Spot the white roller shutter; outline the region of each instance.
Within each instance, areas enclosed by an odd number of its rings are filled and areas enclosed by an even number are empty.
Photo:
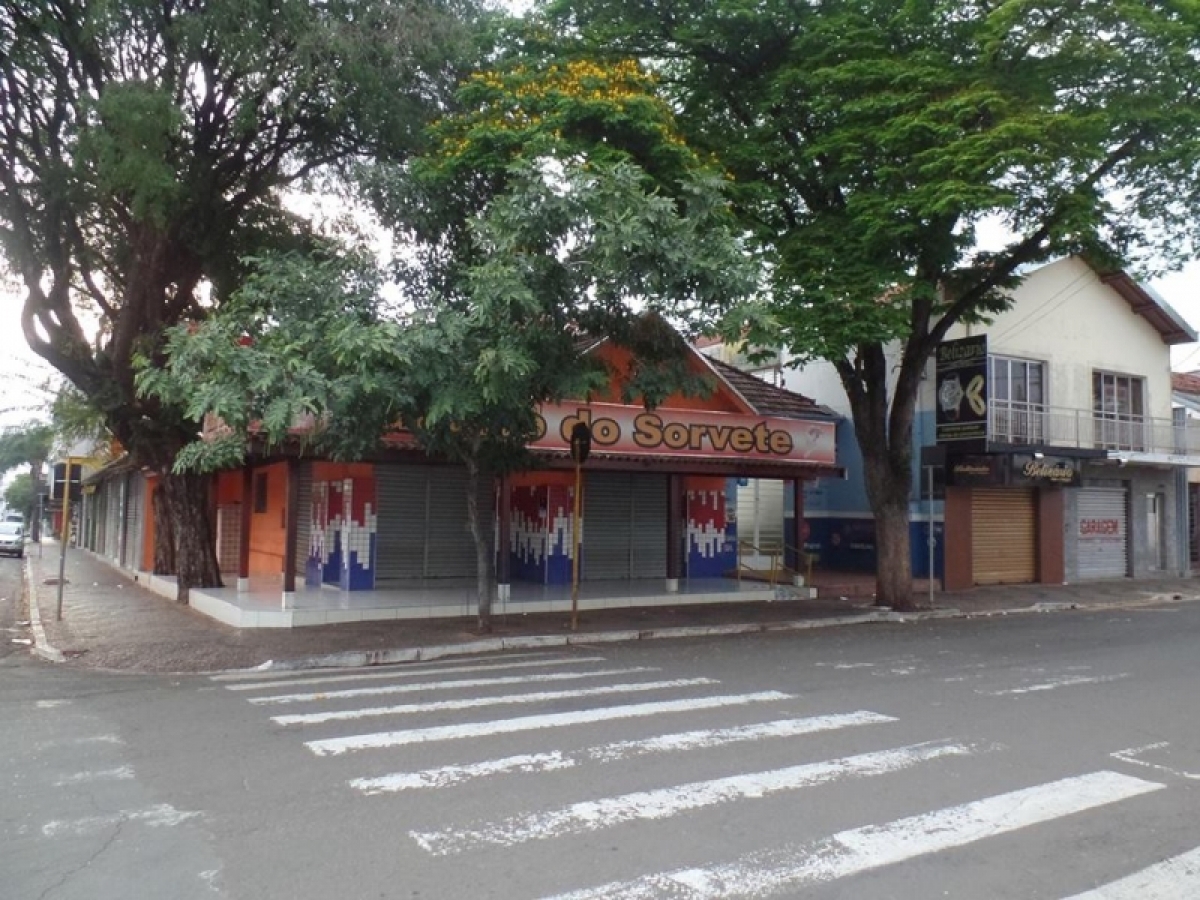
[[[974,489],[972,493],[972,563],[974,583],[979,585],[1029,583],[1037,578],[1036,499],[1033,489]]]
[[[747,485],[739,485],[737,492],[738,539],[746,548],[746,554],[752,558],[761,557],[765,559],[784,546],[784,481],[775,479],[749,479]],[[752,547],[761,548],[761,554],[756,554]]]
[[[143,512],[144,479],[141,474],[136,472],[127,477],[127,494],[125,508],[125,532],[126,538],[122,548],[121,565],[136,570],[141,568]]]
[[[1128,509],[1127,492],[1122,488],[1100,488],[1090,487],[1080,489],[1077,494],[1078,510],[1075,532],[1078,551],[1078,570],[1080,580],[1125,577],[1128,573]]]

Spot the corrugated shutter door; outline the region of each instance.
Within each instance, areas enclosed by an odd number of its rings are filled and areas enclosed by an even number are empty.
[[[1119,578],[1128,575],[1128,541],[1127,492],[1121,488],[1083,488],[1078,491],[1078,519],[1076,525],[1076,537],[1078,552],[1079,579]]]
[[[133,473],[128,479],[128,484],[125,514],[125,531],[126,535],[121,562],[123,566],[135,569],[140,568],[142,507],[142,488],[144,481],[140,473]]]
[[[120,481],[116,479],[110,479],[105,484],[104,488],[106,496],[105,537],[103,552],[106,557],[117,560],[120,550],[121,519],[120,490]]]
[[[631,574],[633,578],[665,578],[667,573],[667,518],[668,477],[661,475],[633,475],[632,479],[633,521],[631,536],[632,542],[632,559]]]
[[[590,473],[585,476],[583,503],[583,572],[581,577],[587,580],[627,579],[632,576],[631,537],[633,517],[633,492],[631,475],[624,473]]]
[[[304,462],[297,465],[296,472],[298,481],[297,506],[298,525],[296,536],[294,571],[296,575],[302,578],[306,576],[310,540],[312,528],[312,463]]]
[[[428,467],[429,491],[429,511],[425,530],[428,542],[426,551],[425,576],[431,578],[449,578],[472,577],[476,571],[474,542],[468,526],[466,494],[467,473],[463,467]],[[490,479],[481,478],[479,506],[481,525],[490,543],[493,530],[494,507]]]
[[[378,513],[376,586],[388,581],[422,578],[424,571],[426,532],[425,526],[428,504],[428,481],[424,467],[377,465],[375,470]]]
[[[972,513],[973,579],[976,584],[1008,584],[1033,582],[1037,576],[1036,549],[1036,503],[1034,491],[1013,489],[1003,490],[976,489],[972,493]]]

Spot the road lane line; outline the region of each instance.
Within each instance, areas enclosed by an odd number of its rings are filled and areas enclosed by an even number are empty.
[[[415,668],[410,663],[401,667],[393,666],[382,669],[375,667],[368,671],[358,671],[353,674],[321,675],[302,677],[281,678],[277,680],[257,680],[224,684],[224,689],[232,691],[268,690],[283,687],[300,687],[317,684],[396,679],[410,677],[508,670],[563,665],[573,665],[606,661],[605,657],[597,656],[581,657],[559,657],[489,664],[467,665],[432,664]]]
[[[84,771],[60,778],[54,783],[57,787],[101,781],[122,780],[129,780],[135,777],[133,768],[129,766],[122,766],[114,769]]]
[[[975,752],[973,748],[954,741],[936,741],[774,770],[743,774],[571,804],[560,809],[517,816],[476,827],[408,832],[418,845],[433,855],[444,856],[476,849],[483,845],[511,846],[532,841],[594,832],[636,820],[656,820],[728,802],[821,785],[844,779],[878,776],[911,768],[923,762],[951,756],[964,756]]]
[[[783,720],[717,729],[708,729],[660,735],[644,739],[614,742],[582,750],[570,757],[558,752],[511,757],[464,765],[455,765],[351,780],[351,786],[368,794],[392,793],[405,790],[446,787],[482,777],[513,772],[526,773],[570,768],[585,762],[614,762],[652,753],[685,752],[742,742],[781,737],[791,737],[864,725],[894,723],[896,718],[867,711]]]
[[[995,690],[978,690],[977,693],[988,696],[1014,696],[1054,690],[1064,687],[1106,683],[1130,677],[1125,673],[1116,675],[1108,676],[1072,676],[1019,688]]]
[[[332,756],[359,750],[387,748],[447,740],[465,739],[634,718],[721,708],[759,702],[773,702],[794,699],[794,695],[776,691],[711,696],[691,699],[652,702],[569,712],[518,717],[507,719],[391,731],[309,741],[304,744],[317,756]]]
[[[197,811],[184,811],[178,810],[168,804],[159,804],[145,809],[122,811],[108,815],[87,817],[73,820],[54,820],[47,823],[42,827],[42,834],[47,837],[53,837],[64,834],[80,834],[127,823],[140,823],[153,827],[172,827],[202,814]]]
[[[257,705],[298,703],[430,691],[564,681],[598,677],[619,676],[662,671],[654,667],[630,667],[624,668],[522,675],[389,685],[314,693],[300,693],[248,698],[249,703]]]
[[[1166,786],[1104,770],[1031,787],[878,825],[870,825],[841,832],[823,840],[754,852],[722,865],[674,870],[557,895],[544,900],[650,900],[715,900],[742,897],[760,898],[786,892],[795,895],[802,889],[1001,835],[1160,790]]]
[[[1086,892],[1074,895],[1066,900],[1194,900],[1200,896],[1200,847],[1163,861],[1119,880]]]
[[[717,680],[709,678],[693,678],[649,682],[625,683],[565,691],[552,691],[408,704],[385,707],[374,707],[317,713],[272,716],[272,721],[282,726],[319,724],[335,721],[349,721],[376,716],[399,715],[467,709],[499,705],[523,704],[562,700],[582,699],[590,697],[719,684]]]

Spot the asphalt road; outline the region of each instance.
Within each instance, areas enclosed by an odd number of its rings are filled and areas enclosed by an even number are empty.
[[[629,645],[475,658],[394,668],[218,679],[88,673],[37,663],[23,654],[0,659],[0,747],[4,784],[0,813],[0,896],[6,900],[226,897],[265,900],[333,898],[792,897],[865,900],[942,898],[1116,900],[1200,897],[1200,603],[1115,612],[1064,613]]]

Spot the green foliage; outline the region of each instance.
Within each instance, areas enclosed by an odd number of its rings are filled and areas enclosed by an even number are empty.
[[[55,435],[54,427],[41,423],[32,422],[21,426],[7,428],[0,432],[0,475],[23,465],[37,467],[40,476],[40,467],[48,458]]]
[[[36,488],[30,473],[21,473],[14,477],[4,490],[4,500],[8,508],[22,513],[28,522],[34,518],[37,499]]]

